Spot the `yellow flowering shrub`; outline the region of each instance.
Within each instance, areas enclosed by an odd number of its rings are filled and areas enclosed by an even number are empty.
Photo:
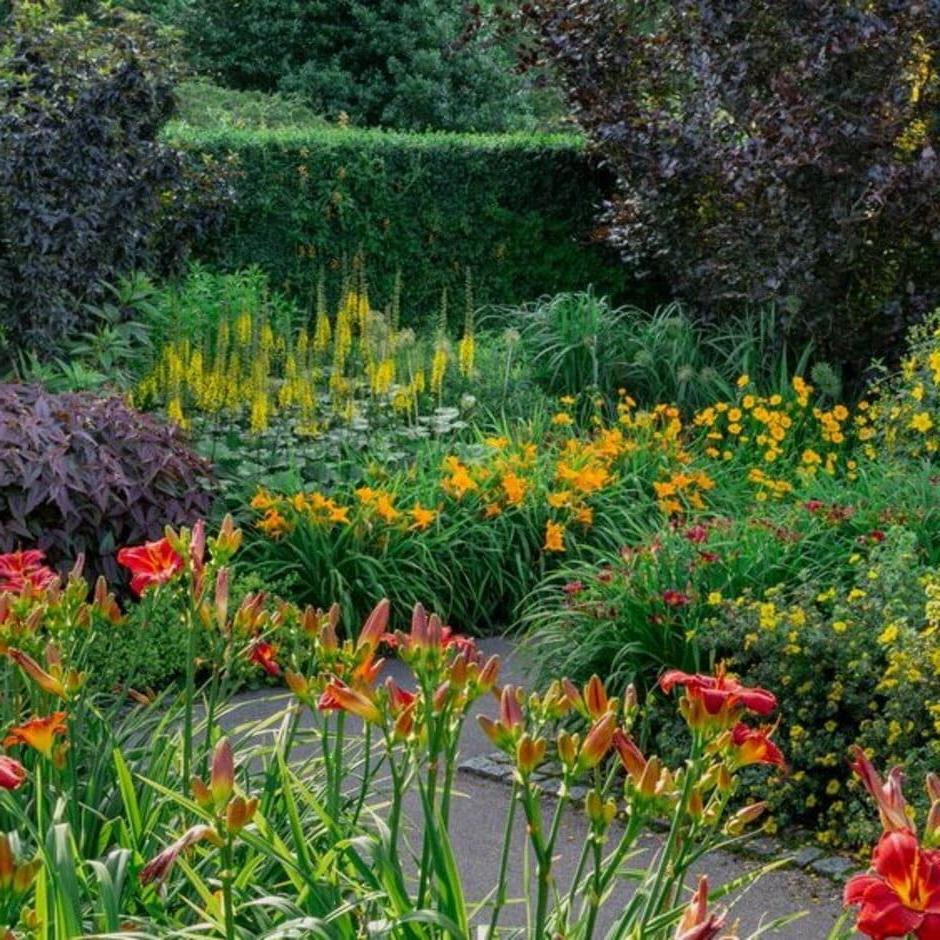
[[[849,746],[856,742],[890,765],[900,764],[914,780],[940,763],[940,569],[926,565],[911,533],[897,527],[877,536],[852,554],[845,581],[824,586],[815,581],[794,589],[792,584],[723,601],[713,618],[697,629],[698,641],[714,656],[754,683],[774,682],[792,704],[782,721],[779,736],[787,741],[792,773],[779,779],[772,792],[775,825],[783,829],[810,824],[822,844],[835,847],[861,846],[875,833],[867,816],[865,796],[853,782],[846,784],[844,768]]]
[[[940,309],[910,331],[908,356],[903,359],[899,373],[882,382],[876,389],[868,414],[877,431],[879,440],[891,450],[915,458],[934,458],[940,448]],[[872,445],[870,453],[875,457],[875,449]]]

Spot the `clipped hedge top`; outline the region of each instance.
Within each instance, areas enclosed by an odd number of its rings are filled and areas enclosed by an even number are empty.
[[[241,148],[253,145],[264,146],[279,145],[287,149],[309,146],[324,147],[339,147],[356,146],[373,148],[383,144],[395,148],[434,150],[450,147],[461,147],[483,150],[549,149],[583,151],[586,143],[582,135],[553,133],[537,134],[525,132],[505,133],[463,133],[440,131],[417,133],[379,129],[307,126],[259,129],[223,127],[208,130],[173,121],[165,128],[164,137],[183,146],[208,147],[229,146]]]

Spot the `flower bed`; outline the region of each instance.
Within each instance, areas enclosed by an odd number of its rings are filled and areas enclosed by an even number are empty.
[[[408,630],[390,630],[391,606],[383,599],[353,639],[340,638],[337,607],[325,613],[254,595],[229,605],[230,564],[242,538],[228,519],[215,537],[207,538],[203,524],[118,553],[144,603],[169,591],[185,598],[183,617],[191,653],[205,641],[207,678],[199,682],[196,658],[190,655],[181,693],[155,704],[136,692],[112,700],[90,693],[82,659],[89,648],[105,642],[122,614],[102,579],[89,600],[77,572],[64,585],[35,552],[0,556],[6,735],[0,763],[0,809],[4,824],[3,924],[11,936],[73,937],[130,930],[134,935],[289,936],[358,937],[361,922],[382,923],[385,936],[421,939],[469,937],[472,922],[447,828],[462,728],[477,698],[498,693],[499,717],[480,719],[484,731],[516,768],[501,859],[483,921],[495,938],[506,906],[507,861],[516,811],[526,817],[527,861],[536,889],[528,903],[528,937],[593,936],[601,906],[624,890],[622,864],[653,819],[666,815],[670,830],[646,870],[630,878],[634,887],[609,937],[714,937],[727,920],[702,876],[693,893],[689,869],[706,851],[732,843],[763,813],[764,803],[739,803],[740,774],[747,768],[786,765],[770,726],[755,723],[777,709],[776,696],[725,674],[665,673],[659,683],[665,695],[680,688],[679,712],[688,728],[688,756],[674,765],[642,752],[634,735],[645,719],[634,691],[613,697],[595,675],[582,687],[556,680],[540,694],[498,684],[500,660],[481,656],[474,643],[416,605]],[[921,849],[893,774],[885,788],[861,754],[856,768],[879,802],[886,831],[874,858],[874,872],[849,883],[847,902],[861,905],[859,927],[870,934],[880,917],[908,923],[922,935],[929,918],[903,890],[904,877],[928,879],[940,797],[937,792]],[[236,662],[251,664],[284,682],[315,715],[315,757],[301,757],[300,709],[288,708],[272,745],[261,743],[250,732],[234,746],[219,724]],[[561,797],[576,784],[586,787],[587,838],[572,884],[559,884],[554,868],[564,798],[546,823],[537,771],[552,757],[561,769]],[[421,860],[414,876],[404,869],[403,798],[413,786],[420,792],[423,818]],[[381,680],[383,647],[407,663],[414,687]],[[306,645],[287,654],[286,635],[304,636]],[[379,767],[390,777],[391,794],[377,787]],[[382,825],[374,822],[369,806],[383,800]],[[744,875],[735,890],[760,877],[760,870]],[[621,829],[613,821],[625,806],[628,822]]]

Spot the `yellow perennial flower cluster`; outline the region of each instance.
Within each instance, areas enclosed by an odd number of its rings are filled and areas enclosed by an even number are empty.
[[[869,423],[875,428],[888,448],[916,458],[933,457],[940,449],[940,309],[912,330],[910,340],[910,355],[903,361],[899,377],[881,387],[879,395],[868,410]],[[869,443],[869,456],[874,456],[875,447]]]
[[[134,397],[143,406],[164,406],[171,421],[188,428],[194,419],[243,423],[253,435],[265,432],[277,416],[296,418],[292,428],[301,436],[318,436],[331,426],[364,416],[374,407],[392,410],[404,421],[416,421],[423,407],[441,406],[445,379],[450,370],[458,370],[465,379],[473,375],[475,343],[472,312],[468,313],[457,361],[451,361],[448,338],[442,332],[432,344],[420,341],[411,329],[398,329],[395,308],[380,312],[372,306],[363,282],[346,289],[334,317],[329,315],[322,288],[312,322],[286,332],[276,331],[268,311],[262,308],[221,316],[214,331],[199,340],[172,340],[160,351],[155,368],[140,382]],[[436,400],[421,401],[427,390]]]

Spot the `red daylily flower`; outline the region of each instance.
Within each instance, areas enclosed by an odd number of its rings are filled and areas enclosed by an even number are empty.
[[[27,775],[25,768],[16,760],[3,754],[0,758],[0,789],[9,790],[13,790],[17,789],[25,782]]]
[[[248,654],[248,658],[250,662],[261,667],[269,676],[280,676],[281,669],[275,658],[279,650],[278,646],[262,641],[255,641],[251,646]]]
[[[0,593],[7,592],[19,595],[26,593],[39,592],[49,587],[58,580],[58,575],[42,563],[45,556],[43,551],[34,549],[4,554],[0,554]]]
[[[888,940],[912,935],[919,940],[938,940],[940,936],[940,853],[923,849],[912,832],[901,830],[883,834],[873,854],[872,871],[852,877],[845,887],[844,900],[845,905],[860,905],[856,929],[874,940]]]
[[[786,762],[784,756],[775,742],[771,740],[771,735],[774,729],[766,726],[756,729],[750,727],[742,723],[738,723],[732,730],[731,742],[735,749],[735,761],[739,767],[758,763],[771,765],[786,769]]]
[[[685,531],[684,535],[687,540],[695,544],[699,544],[706,543],[709,538],[709,533],[707,528],[700,524],[695,524]]]
[[[691,600],[690,596],[675,589],[667,589],[662,592],[662,601],[669,607],[680,607],[687,606]]]
[[[118,562],[129,569],[132,575],[131,588],[139,597],[149,588],[168,582],[183,568],[183,559],[172,547],[167,538],[156,541],[137,546],[122,548],[117,555]]]
[[[668,695],[676,685],[682,685],[686,690],[687,712],[686,717],[691,725],[697,727],[709,722],[715,722],[726,727],[732,726],[741,712],[747,710],[760,715],[768,715],[776,708],[777,700],[771,692],[760,688],[745,687],[733,676],[726,673],[720,665],[715,675],[690,674],[677,670],[671,670],[665,673],[660,680],[660,686]]]

